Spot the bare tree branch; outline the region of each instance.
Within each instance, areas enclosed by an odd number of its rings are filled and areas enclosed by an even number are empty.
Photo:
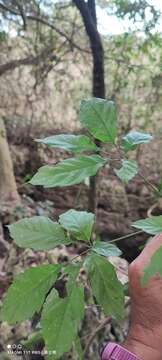
[[[87,3],[83,0],[73,0],[74,3],[80,12],[86,29],[86,31],[89,37],[91,45],[92,50],[93,52],[94,48],[93,46],[96,42],[101,44],[102,47],[100,36],[97,30],[96,25],[92,17],[91,11],[90,11]]]
[[[88,53],[90,52],[86,49],[84,49],[74,42],[72,40],[70,37],[56,26],[46,19],[40,16],[34,15],[26,15],[26,20],[36,21],[37,22],[41,23],[57,32],[58,34],[69,42],[69,44],[79,50],[79,51]],[[17,16],[21,16],[21,14],[15,10],[8,7],[2,3],[0,3],[0,8],[1,8],[6,11],[12,13],[12,14]]]
[[[27,25],[25,12],[23,8],[23,7],[19,1],[20,0],[14,0],[14,1],[18,8],[20,12],[21,18],[22,16],[24,30],[28,29],[27,28]]]
[[[95,7],[95,0],[88,0],[88,2],[87,2],[89,10],[91,14],[91,16],[95,23],[95,27],[97,24],[97,19]]]
[[[0,3],[0,8],[5,11],[12,13],[14,15],[21,15],[18,13],[13,9],[8,7],[2,3]]]
[[[104,51],[101,37],[98,31],[97,26],[96,19],[96,15],[95,0],[89,0],[89,4],[83,0],[73,0],[74,3],[80,12],[80,14],[81,14],[86,31],[89,38],[93,59],[93,73],[94,81],[93,94],[94,96],[104,98],[105,96],[104,74]],[[91,8],[90,10],[90,6],[92,6]]]
[[[88,53],[89,53],[89,51],[80,47],[78,44],[74,43],[70,37],[57,27],[48,21],[38,16],[35,16],[29,15],[28,14],[27,19],[39,22],[49,27],[54,30],[61,36],[67,40],[71,45],[77,49],[82,52],[82,51]]]
[[[56,60],[56,61],[58,60],[56,56],[53,53],[53,49],[45,48],[41,53],[36,56],[31,56],[21,59],[13,60],[6,63],[0,65],[0,76],[1,76],[5,73],[23,65],[37,65],[41,63],[42,61],[46,61],[50,59],[51,61]]]

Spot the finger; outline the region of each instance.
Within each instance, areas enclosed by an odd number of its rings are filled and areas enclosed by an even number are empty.
[[[162,234],[157,234],[159,235],[154,236],[147,244],[141,253],[137,258],[135,261],[140,267],[141,265],[141,270],[150,262],[151,258],[157,250],[161,247],[162,247]]]

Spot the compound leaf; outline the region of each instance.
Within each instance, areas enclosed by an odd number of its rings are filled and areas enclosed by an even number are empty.
[[[101,241],[96,241],[93,246],[92,249],[92,251],[100,255],[102,255],[106,257],[109,256],[120,256],[122,253],[120,249],[115,245],[107,242]]]
[[[69,239],[66,238],[64,231],[58,223],[54,222],[47,217],[41,216],[35,216],[31,218],[25,218],[18,221],[9,226],[8,225],[10,232],[11,236],[14,240],[18,246],[25,248],[31,248],[35,250],[48,250],[52,249],[61,244],[65,244],[69,243]]]
[[[79,325],[84,315],[84,290],[82,287],[78,287],[74,281],[68,290],[68,295],[64,298],[59,298],[58,294],[55,289],[50,294],[47,299],[43,309],[41,323],[43,331],[43,334],[46,344],[48,350],[51,351],[51,350],[55,352],[55,357],[52,357],[57,359],[61,357],[65,352],[69,351],[72,346],[73,342],[75,341]]]
[[[72,209],[59,216],[59,222],[61,223],[62,227],[69,231],[70,233],[74,235],[76,239],[83,241],[88,241],[90,240],[95,219],[95,215],[93,213],[89,213],[85,211],[77,211]]]
[[[149,234],[155,235],[161,233],[162,233],[162,215],[158,216],[154,216],[149,218],[147,218],[143,220],[139,220],[133,223],[132,226],[136,228],[140,229]]]
[[[117,134],[117,114],[116,107],[114,103],[115,102],[105,100],[105,99],[96,98],[92,98],[88,100],[83,100],[81,104],[80,115],[80,120],[81,122],[89,131],[95,138],[101,140],[102,142],[109,143],[115,143],[115,141]]]
[[[144,143],[149,143],[153,138],[153,136],[149,134],[145,133],[135,132],[131,132],[124,136],[122,140],[122,145],[125,152],[128,152],[130,150],[134,150],[137,146],[138,145]]]
[[[135,161],[131,160],[123,160],[122,163],[122,167],[119,169],[115,169],[115,172],[116,174],[123,182],[128,183],[138,172],[138,165]]]
[[[35,312],[39,312],[43,304],[45,297],[49,290],[55,282],[57,278],[58,274],[60,270],[60,265],[43,265],[35,268],[31,268],[22,273],[19,274],[7,292],[2,309],[1,315],[1,319],[11,324],[15,324],[17,322],[21,322],[25,320],[29,319],[33,316]]]
[[[36,139],[36,141],[47,145],[51,147],[58,148],[62,148],[67,151],[71,151],[76,153],[86,151],[97,151],[98,149],[94,142],[87,136],[85,135],[80,135],[64,134],[60,134],[62,135],[57,135],[48,137],[41,139]]]
[[[123,286],[117,278],[117,276],[114,267],[108,260],[101,256],[96,254],[92,254],[86,261],[87,266],[88,270],[88,274],[92,288],[93,293],[97,301],[103,308],[105,315],[110,315],[120,320],[123,316],[124,310],[124,293]]]
[[[59,187],[72,185],[81,183],[85,179],[90,176],[95,175],[100,168],[104,166],[107,160],[98,155],[93,155],[89,156],[82,156],[74,158],[67,159],[61,162],[54,166],[42,166],[30,181],[31,185],[41,185],[45,187],[54,187],[58,186]]]

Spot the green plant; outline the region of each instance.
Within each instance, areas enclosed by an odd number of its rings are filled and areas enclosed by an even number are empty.
[[[9,226],[11,236],[19,247],[32,249],[36,251],[52,249],[62,244],[69,246],[77,241],[85,243],[85,251],[66,264],[43,265],[29,269],[18,275],[8,291],[1,312],[1,319],[13,324],[32,318],[35,313],[39,314],[40,323],[39,327],[47,349],[50,353],[49,358],[57,359],[70,350],[73,345],[78,351],[78,358],[83,358],[79,340],[78,334],[84,315],[85,304],[84,289],[84,282],[79,277],[80,269],[84,267],[91,290],[91,300],[96,301],[106,314],[120,321],[124,315],[124,287],[118,279],[114,267],[106,257],[111,256],[119,256],[122,252],[112,242],[120,240],[124,237],[106,243],[98,239],[95,235],[94,227],[95,223],[95,215],[86,211],[79,211],[72,209],[60,215],[57,223],[44,216],[37,216],[23,219]],[[31,184],[47,187],[66,186],[80,183],[88,177],[93,176],[108,163],[117,164],[114,170],[117,176],[126,184],[137,174],[141,176],[138,164],[133,160],[129,159],[128,154],[143,143],[147,143],[152,140],[152,135],[136,132],[132,132],[119,139],[117,132],[117,111],[113,102],[101,99],[93,98],[82,102],[80,112],[81,124],[87,128],[91,136],[81,135],[60,135],[48,137],[37,141],[52,147],[59,147],[75,153],[75,157],[67,159],[53,166],[42,166],[30,181]],[[162,216],[136,221],[132,226],[152,234],[162,232]],[[161,251],[152,258],[150,265],[145,269],[144,282],[153,274],[158,271],[162,273]],[[64,280],[64,289],[63,293],[56,290],[55,283],[60,279]],[[145,179],[147,185],[158,194],[160,190]],[[95,143],[95,139],[100,140],[102,147],[98,148]],[[81,154],[88,151],[88,155]],[[138,232],[128,235],[130,237]]]

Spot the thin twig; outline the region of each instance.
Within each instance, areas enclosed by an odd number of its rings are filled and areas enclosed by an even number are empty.
[[[84,357],[87,352],[90,346],[97,334],[99,332],[110,323],[111,323],[112,319],[110,316],[108,317],[101,323],[100,323],[93,333],[91,334],[86,345],[84,352]],[[128,299],[125,304],[125,309],[130,305],[131,301],[132,300]]]
[[[157,202],[151,206],[148,210],[147,213],[148,217],[151,217],[152,215],[153,210],[158,206],[158,202]]]
[[[144,180],[144,182],[150,187],[151,187],[154,192],[159,193],[159,191],[157,187],[152,184],[149,180],[145,178],[145,176],[140,173],[137,174]]]
[[[123,236],[112,240],[108,242],[111,243],[112,243],[120,241],[125,239],[131,237],[135,236],[139,234],[142,234],[144,232],[142,230],[138,231],[137,231],[133,233],[126,235]]]
[[[70,258],[70,262],[75,261],[75,259],[76,259],[81,256],[86,254],[90,249],[90,246],[86,245],[88,246],[88,249],[85,250],[81,253],[77,255],[71,259]]]
[[[74,47],[82,52],[89,53],[91,52],[87,49],[83,49],[85,48],[80,47],[78,43],[74,43],[70,37],[68,36],[66,32],[65,32],[61,29],[56,26],[44,17],[42,16],[41,18],[41,16],[29,14],[28,16],[26,13],[26,20],[29,20],[37,22],[42,24],[52,29],[57,32],[60,36],[64,38]],[[0,8],[13,14],[14,15],[23,17],[22,16],[22,15],[14,9],[11,8],[7,6],[2,3],[0,3]]]
[[[83,189],[83,182],[79,187],[79,188],[76,195],[74,205],[75,203],[74,208],[78,207],[79,203],[79,198],[80,200],[81,193]]]
[[[108,316],[110,317],[108,317],[100,324],[99,325],[91,335],[89,338],[84,351],[84,356],[85,356],[90,346],[97,334],[99,332],[107,325],[110,323],[111,323],[112,319],[112,317]]]

